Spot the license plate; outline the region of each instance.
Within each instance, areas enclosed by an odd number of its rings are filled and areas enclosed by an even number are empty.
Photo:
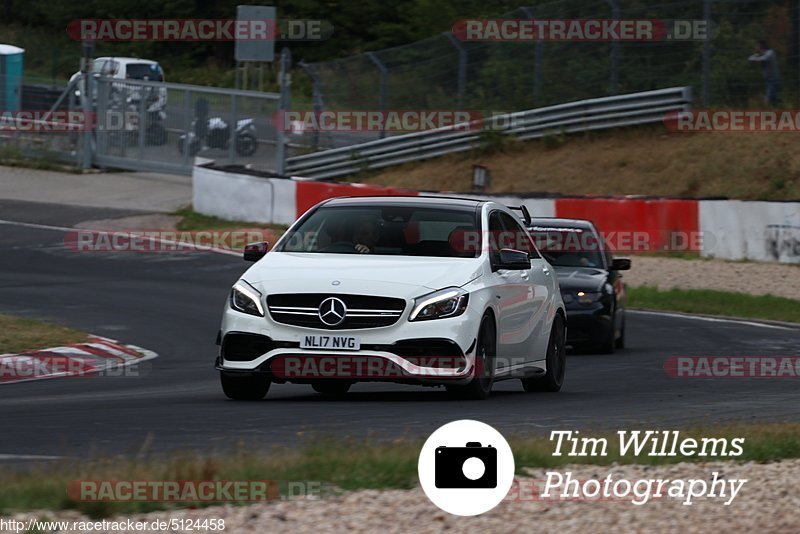
[[[300,341],[300,347],[306,349],[321,349],[344,350],[360,350],[360,338],[352,336],[322,335],[303,335]]]

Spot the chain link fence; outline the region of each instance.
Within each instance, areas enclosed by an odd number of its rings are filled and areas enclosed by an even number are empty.
[[[81,75],[70,82],[55,83],[51,80],[26,77],[15,81],[14,102],[0,105],[0,160],[33,159],[41,163],[64,163],[77,167],[95,166],[190,175],[195,156],[214,160],[222,165],[232,165],[273,172],[279,170],[278,141],[280,136],[275,123],[280,103],[279,94],[129,79],[90,76],[91,84],[86,98],[85,76]],[[0,74],[0,87],[7,82]]]
[[[0,98],[0,160],[12,162],[23,159],[33,160],[41,166],[65,164],[76,167],[81,165],[85,144],[85,140],[81,133],[85,127],[84,117],[80,114],[69,114],[77,109],[74,95],[67,90],[67,81],[25,76],[21,77],[0,75],[0,90],[4,91]]]
[[[580,99],[690,85],[695,92],[697,106],[753,107],[764,106],[764,84],[758,64],[747,61],[758,39],[766,39],[777,55],[781,77],[781,105],[797,105],[800,9],[797,2],[709,0],[681,0],[652,4],[619,0],[580,2],[560,0],[517,9],[494,18],[517,19],[618,19],[705,20],[712,29],[709,40],[663,41],[572,42],[564,41],[515,42],[487,42],[459,41],[451,32],[403,46],[376,51],[332,61],[300,65],[312,83],[315,110],[467,109],[489,112],[523,110]],[[379,132],[314,134],[313,144],[320,148],[343,146],[384,136]]]
[[[311,105],[316,110],[475,110],[485,115],[530,109],[583,99],[691,85],[696,107],[764,107],[765,84],[758,64],[748,61],[757,39],[766,39],[776,54],[781,78],[780,106],[799,106],[800,66],[800,3],[787,1],[677,0],[651,4],[629,0],[552,0],[514,10],[494,18],[519,19],[611,19],[704,20],[712,26],[711,39],[687,41],[600,42],[596,41],[483,42],[461,41],[451,31],[410,44],[320,63],[299,63],[299,67],[311,82]],[[148,82],[95,80],[90,110],[101,117],[117,113],[124,117],[123,132],[99,129],[86,139],[74,133],[29,133],[0,130],[0,150],[32,152],[86,165],[82,143],[91,142],[92,164],[187,172],[194,155],[270,170],[280,169],[282,157],[276,146],[279,135],[272,120],[281,105],[278,95],[166,83],[156,90]],[[24,110],[84,109],[66,80],[56,78],[56,66],[72,57],[69,53],[35,53],[25,56],[53,66],[53,77],[22,80],[20,108]],[[392,133],[375,131],[329,132],[289,130],[286,137],[293,155],[320,148],[341,147],[376,139]],[[243,148],[252,134],[257,139],[255,154]],[[162,108],[155,111],[145,98],[163,100]],[[305,93],[296,100],[308,103]]]
[[[190,174],[195,156],[212,159],[220,164],[243,166],[258,170],[273,171],[277,169],[276,150],[278,135],[273,119],[278,112],[279,100],[278,94],[137,80],[120,81],[113,78],[96,78],[92,94],[98,117],[94,163],[105,166]]]

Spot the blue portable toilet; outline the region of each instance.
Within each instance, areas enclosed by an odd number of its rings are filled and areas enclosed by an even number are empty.
[[[0,44],[0,111],[10,111],[14,112],[19,111],[21,98],[21,86],[23,70],[23,59],[24,49],[12,45],[4,44]]]

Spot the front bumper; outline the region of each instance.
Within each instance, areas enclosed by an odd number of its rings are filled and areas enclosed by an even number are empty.
[[[292,326],[274,322],[270,317],[255,317],[226,308],[220,337],[221,349],[215,367],[224,373],[263,374],[276,382],[310,383],[321,380],[380,381],[434,385],[445,384],[463,384],[470,381],[475,372],[475,355],[476,337],[481,317],[468,309],[463,315],[454,318],[415,322],[407,321],[408,309],[395,324],[385,327],[333,331]],[[300,349],[300,338],[311,334],[354,336],[360,337],[360,351],[312,349]],[[253,345],[236,346],[243,336],[248,336]]]
[[[608,330],[612,325],[612,319],[610,313],[603,304],[596,304],[590,307],[572,308],[567,308],[566,312],[567,316],[567,344],[575,346],[580,345],[597,344],[608,338]]]

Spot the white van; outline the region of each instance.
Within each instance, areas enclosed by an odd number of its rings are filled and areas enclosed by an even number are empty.
[[[148,59],[125,57],[100,57],[93,60],[90,71],[93,76],[111,77],[121,80],[138,80],[158,82],[165,82],[163,70],[159,63]],[[147,111],[160,111],[166,106],[167,90],[162,87],[157,89],[152,97],[152,102],[147,102]],[[139,102],[138,91],[132,91],[129,95],[129,101]],[[80,76],[80,72],[76,72],[70,79],[70,83]],[[80,88],[77,89],[76,96],[80,96]]]

